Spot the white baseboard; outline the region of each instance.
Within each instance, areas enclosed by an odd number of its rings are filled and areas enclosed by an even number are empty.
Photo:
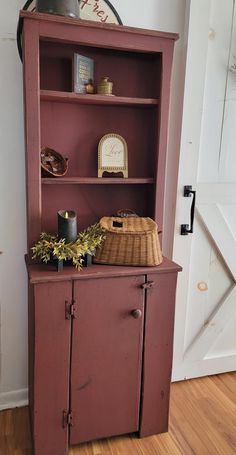
[[[28,389],[22,389],[13,391],[10,392],[0,393],[0,410],[9,409],[19,407],[27,406],[28,404]]]

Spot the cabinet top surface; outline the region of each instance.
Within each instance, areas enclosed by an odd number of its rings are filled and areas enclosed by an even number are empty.
[[[156,38],[162,38],[176,40],[180,37],[177,33],[166,32],[146,29],[132,27],[120,25],[112,24],[105,24],[98,22],[89,21],[85,20],[68,18],[68,17],[42,13],[32,12],[22,10],[20,13],[20,18],[27,19],[31,19],[42,22],[49,22],[63,25],[83,27],[84,28],[90,28],[94,30],[103,29],[109,31],[117,31],[123,33],[144,35]]]
[[[76,267],[65,265],[62,272],[57,272],[55,265],[43,264],[27,265],[30,284],[34,284],[44,282],[50,282],[71,280],[84,279],[109,277],[130,276],[170,273],[179,272],[183,269],[171,260],[164,258],[163,262],[159,266],[151,267],[135,267],[123,266],[101,265],[94,264],[89,267],[85,267],[79,271],[74,268]]]

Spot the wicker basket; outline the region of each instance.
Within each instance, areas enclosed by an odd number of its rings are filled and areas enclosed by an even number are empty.
[[[61,177],[65,175],[67,173],[68,169],[68,159],[63,157],[61,154],[52,149],[46,147],[41,150],[41,165],[42,175],[45,176]]]
[[[94,259],[94,263],[119,265],[142,266],[155,266],[160,264],[163,259],[158,236],[157,225],[152,219],[140,217],[129,217],[125,218],[117,217],[103,217],[100,221],[101,226],[106,230],[106,238],[101,247],[97,251]]]

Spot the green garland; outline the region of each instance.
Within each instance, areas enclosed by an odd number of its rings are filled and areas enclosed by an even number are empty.
[[[39,241],[31,248],[33,253],[32,257],[34,260],[38,258],[45,263],[49,262],[52,258],[65,261],[72,260],[73,264],[77,269],[81,269],[84,261],[84,255],[87,254],[94,255],[96,247],[100,247],[105,238],[105,231],[98,222],[80,233],[75,241],[67,244],[65,243],[65,239],[58,240],[58,236],[45,233],[46,232],[41,233]]]

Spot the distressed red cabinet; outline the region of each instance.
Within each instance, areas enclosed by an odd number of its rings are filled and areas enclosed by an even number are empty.
[[[53,269],[46,270],[43,266],[33,265],[29,267],[30,291],[30,316],[29,320],[30,332],[30,397],[33,434],[36,455],[65,454],[69,445],[100,438],[121,434],[136,432],[142,437],[167,431],[168,423],[169,394],[171,370],[176,278],[180,267],[166,259],[161,266],[156,268],[136,268],[122,267],[121,271],[114,267],[96,265],[79,273],[66,270],[60,280]]]
[[[159,230],[163,230],[163,214],[165,203],[166,154],[171,71],[173,51],[176,34],[82,21],[63,17],[22,11],[25,109],[27,200],[29,302],[29,395],[35,455],[66,455],[69,446],[94,439],[135,432],[141,437],[166,431],[168,426],[168,410],[171,370],[176,278],[180,267],[166,258],[159,267],[130,267],[93,265],[78,272],[70,265],[58,274],[53,266],[32,264],[30,250],[42,231],[57,232],[57,211],[63,209],[76,210],[81,230],[99,220],[102,216],[115,214],[119,209],[130,208],[142,216],[148,216],[157,221]],[[116,133],[125,138],[128,146],[129,178],[98,178],[98,143],[102,136],[109,133]],[[114,96],[74,94],[72,78],[74,53],[79,53],[94,60],[96,85],[103,76],[108,76],[114,85]],[[40,152],[42,147],[49,147],[69,158],[69,168],[66,176],[59,178],[42,177],[40,169]]]

